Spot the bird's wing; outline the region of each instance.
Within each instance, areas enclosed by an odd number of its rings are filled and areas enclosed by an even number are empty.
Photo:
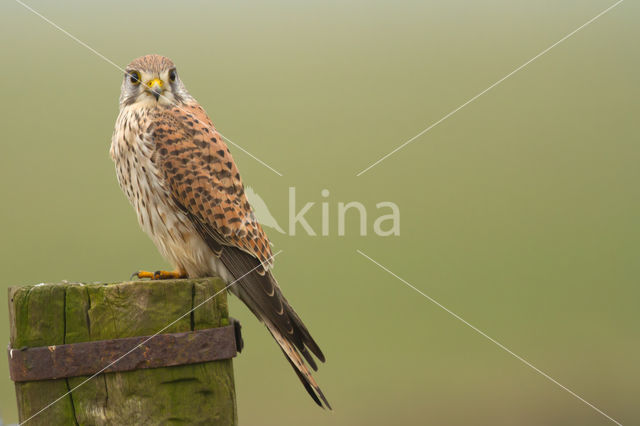
[[[211,123],[203,109],[198,106],[167,109],[157,113],[149,127],[155,146],[154,161],[170,188],[172,197],[216,233],[215,237],[221,245],[236,247],[250,254],[262,262],[267,269],[272,263],[272,254],[268,239],[256,218],[246,198],[238,170],[226,145]]]
[[[324,355],[298,316],[282,294],[278,285],[270,270],[273,262],[273,257],[268,239],[257,220],[246,198],[238,170],[226,145],[201,107],[194,105],[180,108],[174,107],[159,111],[152,117],[147,133],[153,140],[154,152],[152,159],[173,201],[189,218],[201,236],[237,281],[231,289],[266,326],[277,341],[308,391],[319,405],[329,405],[301,358],[301,354],[313,369],[317,368],[310,351],[323,362]]]

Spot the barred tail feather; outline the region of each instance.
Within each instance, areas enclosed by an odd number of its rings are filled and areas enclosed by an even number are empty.
[[[296,349],[292,344],[281,335],[277,328],[265,322],[265,324],[285,355],[305,388],[314,401],[321,407],[331,410],[332,408]]]

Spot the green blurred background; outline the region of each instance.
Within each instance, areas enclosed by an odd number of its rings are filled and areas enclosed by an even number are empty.
[[[321,189],[330,189],[331,236],[269,234],[274,244],[285,251],[277,258],[275,272],[285,292],[326,352],[328,361],[315,376],[336,410],[331,413],[315,408],[264,328],[233,298],[230,310],[244,325],[246,349],[235,361],[240,421],[242,425],[605,425],[608,420],[497,347],[355,252],[362,250],[622,423],[640,425],[640,320],[638,315],[640,263],[640,148],[638,134],[640,6],[628,0],[360,178],[356,173],[614,3],[598,0],[546,1],[278,2],[51,2],[31,0],[31,6],[121,66],[144,53],[161,53],[172,58],[188,88],[205,108],[221,132],[284,174],[282,178],[231,146],[245,182],[263,197],[280,224],[286,227],[288,187],[296,186],[298,202],[316,201],[307,219],[319,232]],[[158,269],[167,265],[138,226],[134,212],[119,189],[108,153],[122,73],[11,0],[0,4],[2,152],[0,156],[2,295],[8,286],[64,280],[121,281],[138,268]],[[370,233],[378,201],[395,201],[401,208],[401,236],[381,238]],[[369,237],[359,237],[355,216],[348,222],[347,237],[337,237],[337,202],[361,201],[369,210]],[[15,398],[5,356],[0,356],[0,414],[5,422],[17,422]],[[0,342],[8,342],[7,303],[0,303]]]

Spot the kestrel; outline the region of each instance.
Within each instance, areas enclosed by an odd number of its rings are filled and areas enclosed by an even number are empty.
[[[151,238],[161,253],[176,269],[172,272],[137,272],[139,278],[203,277],[218,276],[230,285],[229,290],[243,301],[272,334],[308,392],[318,405],[331,408],[304,361],[313,369],[317,370],[313,355],[324,363],[324,355],[297,314],[287,301],[271,271],[273,257],[269,240],[258,222],[246,197],[240,175],[229,150],[204,110],[188,92],[170,59],[155,54],[134,59],[126,68],[119,101],[120,109],[113,134],[110,154],[116,166],[118,182],[136,211],[140,225]]]

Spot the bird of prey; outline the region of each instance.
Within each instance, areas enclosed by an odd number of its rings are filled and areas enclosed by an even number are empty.
[[[120,109],[113,134],[110,154],[115,164],[119,184],[136,211],[140,225],[151,238],[163,256],[175,267],[175,271],[137,272],[139,278],[219,277],[232,286],[228,289],[243,301],[274,337],[309,394],[320,407],[331,408],[306,365],[318,370],[313,356],[324,363],[325,357],[306,327],[284,296],[271,271],[273,257],[269,240],[258,222],[246,197],[240,175],[229,150],[204,110],[188,92],[171,60],[160,55],[147,55],[134,60],[126,67],[119,100]]]

